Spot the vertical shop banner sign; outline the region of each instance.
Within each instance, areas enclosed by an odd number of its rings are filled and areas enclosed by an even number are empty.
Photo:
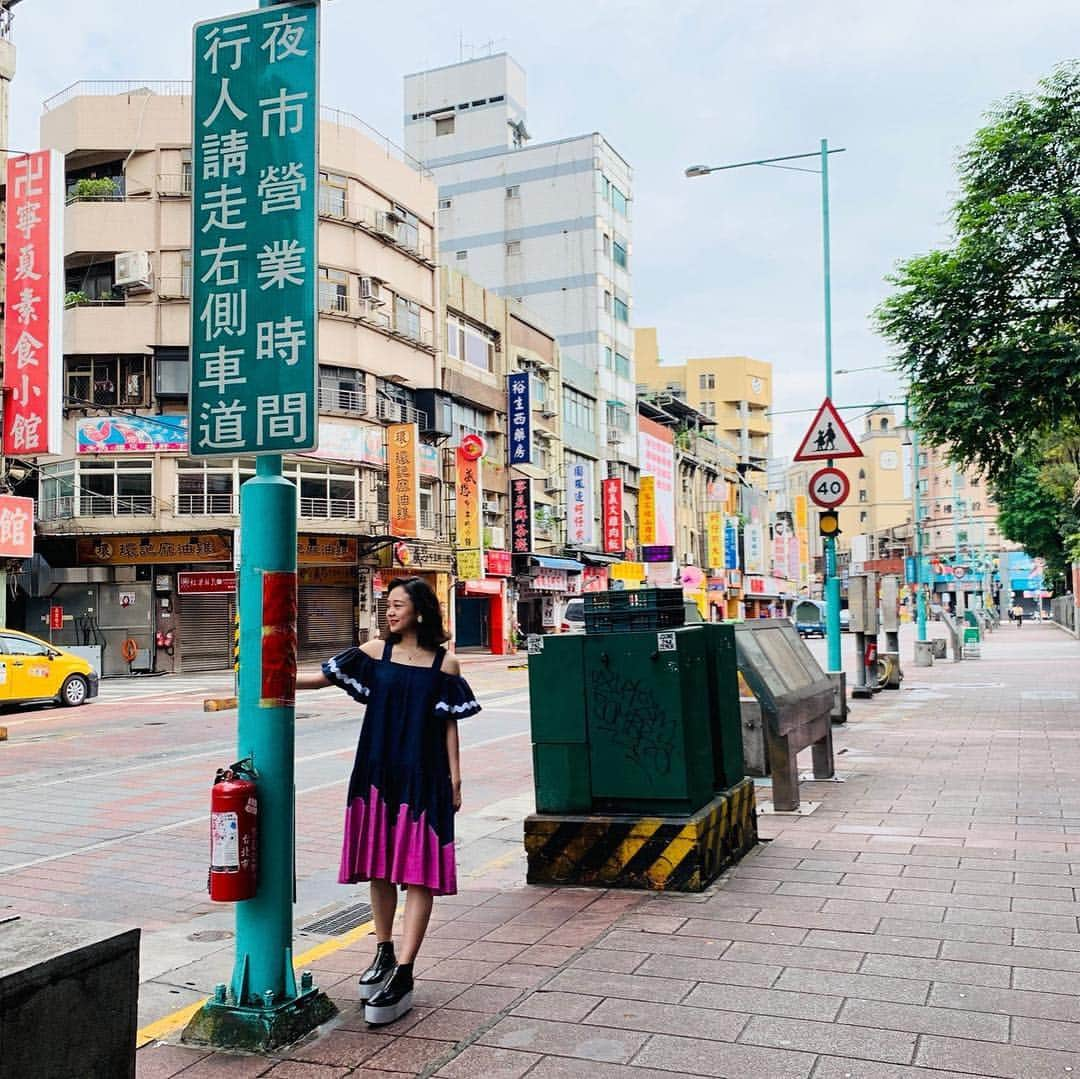
[[[641,546],[652,546],[657,544],[655,477],[650,475],[641,475],[640,480],[638,502],[638,541]]]
[[[482,458],[467,446],[459,446],[456,451],[456,471],[455,488],[456,510],[456,541],[459,577],[474,579],[482,577],[482,553],[483,539],[481,509]],[[463,572],[462,565],[471,573]]]
[[[774,529],[772,545],[772,575],[783,579],[788,577],[787,547],[788,535],[785,523],[778,521],[774,523]]]
[[[0,558],[32,558],[34,553],[34,499],[8,495],[0,495]]]
[[[744,527],[744,573],[755,575],[762,575],[766,574],[764,536],[762,525],[757,523],[747,523]]]
[[[606,479],[602,483],[604,548],[605,553],[620,554],[624,551],[623,504],[623,486],[621,478],[615,477]]]
[[[734,569],[740,569],[738,542],[738,534],[739,518],[734,516],[727,516],[724,522],[724,568],[729,570]]]
[[[725,567],[724,541],[724,518],[722,512],[712,511],[706,514],[707,563],[710,569],[717,570]]]
[[[658,545],[675,544],[675,472],[673,444],[648,433],[639,432],[639,457],[642,476],[654,476],[654,505],[655,535],[652,543]]]
[[[318,4],[299,2],[198,23],[194,29],[191,350],[191,454],[206,456],[311,450],[317,446],[316,373],[317,204],[318,190]]]
[[[388,427],[389,532],[394,536],[404,538],[415,538],[418,533],[419,519],[419,445],[418,426],[414,424],[396,424]]]
[[[533,549],[533,515],[532,480],[528,478],[512,478],[511,483],[511,552],[516,555],[529,554]]]
[[[794,500],[794,518],[799,554],[799,579],[800,584],[809,580],[810,562],[808,504],[807,495],[797,495]]]
[[[512,467],[532,463],[531,409],[530,394],[530,376],[528,372],[513,372],[507,376],[509,431],[508,446],[509,462]]]
[[[800,584],[800,545],[798,537],[793,533],[789,533],[786,538],[787,546],[787,577],[796,584]]]
[[[568,543],[586,545],[593,543],[594,523],[593,469],[592,462],[577,462],[570,466],[569,486],[567,494]]]
[[[62,418],[63,278],[64,155],[50,150],[8,157],[6,171],[6,231],[4,362],[3,452],[8,455],[29,456],[61,453]]]

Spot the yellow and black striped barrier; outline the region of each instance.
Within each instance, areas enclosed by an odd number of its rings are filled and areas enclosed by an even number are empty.
[[[234,612],[234,626],[233,665],[234,673],[238,676],[240,664],[240,623],[239,608]]]
[[[640,817],[625,815],[564,815],[534,814],[525,819],[525,837],[529,883],[588,885],[696,892],[704,889],[728,866],[746,854],[757,842],[753,780],[746,779],[721,793],[695,814],[685,817]]]

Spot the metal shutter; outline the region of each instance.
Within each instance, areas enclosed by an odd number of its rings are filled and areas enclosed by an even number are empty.
[[[178,597],[180,605],[180,671],[191,672],[231,669],[233,662],[232,656],[235,606],[235,596],[226,594],[197,594]]]
[[[301,585],[298,592],[299,656],[300,661],[321,660],[359,643],[355,617],[355,594],[353,589],[321,585]]]

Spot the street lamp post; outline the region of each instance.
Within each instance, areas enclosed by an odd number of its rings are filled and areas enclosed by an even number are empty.
[[[689,178],[705,176],[715,172],[753,166],[771,167],[819,174],[821,178],[821,206],[822,228],[825,374],[826,397],[832,397],[831,257],[830,248],[830,213],[828,175],[828,158],[831,153],[845,152],[843,148],[829,148],[827,139],[821,139],[818,152],[761,159],[720,166],[693,165],[685,169],[685,175]],[[836,539],[832,536],[823,537],[825,572],[826,631],[828,666],[830,673],[842,672],[841,653],[840,610],[841,593],[840,580],[837,574]],[[802,160],[817,158],[820,166],[815,169],[781,163]],[[831,467],[834,461],[830,458],[826,463]]]

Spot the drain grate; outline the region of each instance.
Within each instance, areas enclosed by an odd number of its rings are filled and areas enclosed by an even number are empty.
[[[300,932],[306,932],[332,936],[341,935],[348,931],[361,925],[371,919],[372,909],[369,903],[358,903],[338,911],[301,928]]]

